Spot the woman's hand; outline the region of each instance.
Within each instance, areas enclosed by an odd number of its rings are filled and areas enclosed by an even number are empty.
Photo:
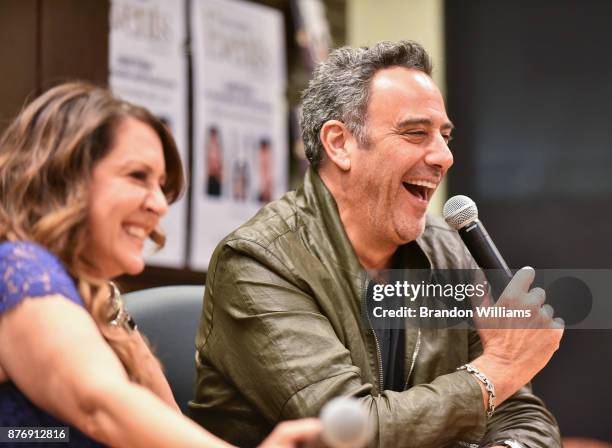
[[[263,442],[259,448],[297,448],[295,447],[314,445],[319,437],[321,430],[321,425],[319,420],[314,418],[303,419],[283,422],[277,425],[274,430]]]

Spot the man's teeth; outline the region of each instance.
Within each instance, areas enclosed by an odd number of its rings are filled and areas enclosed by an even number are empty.
[[[428,181],[422,180],[416,180],[412,181],[406,182],[413,185],[425,187],[431,189],[435,189],[437,186],[437,184]]]
[[[147,236],[147,232],[141,227],[135,226],[125,226],[125,229],[127,233],[131,236],[144,240]]]

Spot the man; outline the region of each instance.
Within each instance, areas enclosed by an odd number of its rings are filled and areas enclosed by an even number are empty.
[[[454,160],[447,146],[452,129],[440,92],[430,77],[431,65],[425,50],[414,42],[380,43],[369,49],[340,48],[318,67],[304,95],[302,130],[310,166],[303,188],[265,206],[256,216],[220,243],[210,263],[202,321],[196,341],[198,378],[196,396],[191,405],[194,418],[212,432],[238,445],[253,446],[280,420],[316,415],[324,403],[340,394],[358,397],[369,410],[375,429],[374,445],[382,447],[511,446],[560,447],[556,421],[525,385],[546,364],[558,346],[563,326],[552,318],[550,307],[543,307],[543,290],[528,291],[534,273],[530,268],[519,271],[501,299],[506,307],[530,307],[533,312],[532,330],[377,330],[366,328],[361,318],[368,286],[364,269],[408,268],[472,268],[473,262],[455,233],[439,220],[425,216],[428,201]],[[470,370],[456,370],[469,362]]]

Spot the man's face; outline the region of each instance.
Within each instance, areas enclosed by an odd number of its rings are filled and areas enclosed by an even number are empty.
[[[380,70],[372,79],[365,128],[369,143],[367,148],[360,147],[359,143],[351,138],[350,143],[356,146],[351,152],[350,186],[354,203],[350,205],[357,213],[357,221],[364,231],[383,244],[397,246],[416,239],[424,230],[426,209],[431,197],[454,160],[448,146],[452,125],[447,117],[441,93],[429,76],[422,72],[401,67]]]

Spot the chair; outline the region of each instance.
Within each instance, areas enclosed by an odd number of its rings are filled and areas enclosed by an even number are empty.
[[[191,285],[149,288],[123,295],[128,310],[142,334],[146,336],[150,342],[154,352],[162,364],[175,398],[183,413],[188,416],[187,402],[193,398],[195,380],[195,337],[201,313],[205,286]]]

